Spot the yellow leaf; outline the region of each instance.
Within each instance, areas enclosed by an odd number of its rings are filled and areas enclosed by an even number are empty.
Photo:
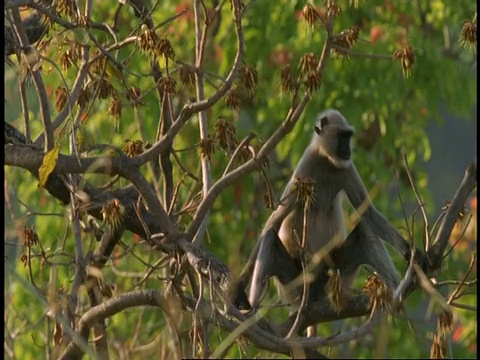
[[[48,152],[44,157],[42,164],[39,169],[39,185],[40,187],[44,187],[49,176],[53,171],[55,168],[59,155],[59,148],[57,147]]]
[[[111,78],[115,78],[121,80],[123,77],[122,72],[118,69],[116,65],[111,63],[110,61],[107,61],[106,68],[105,66],[105,71],[109,77],[111,80]]]

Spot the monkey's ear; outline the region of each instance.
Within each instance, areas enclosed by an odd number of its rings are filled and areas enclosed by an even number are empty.
[[[318,125],[317,125],[314,127],[315,131],[319,136],[322,131],[323,131],[325,125],[326,126],[328,123],[328,118],[325,116],[324,116],[318,121]]]

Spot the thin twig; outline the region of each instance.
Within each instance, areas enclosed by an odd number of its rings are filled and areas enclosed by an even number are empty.
[[[404,162],[406,171],[412,190],[413,190],[423,217],[424,223],[425,244],[424,248],[426,252],[430,246],[430,232],[428,218],[426,214],[425,208],[425,204],[422,200],[412,177],[410,168],[408,162],[407,155],[408,154],[404,153]]]

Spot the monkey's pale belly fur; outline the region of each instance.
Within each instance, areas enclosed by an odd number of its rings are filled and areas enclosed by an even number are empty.
[[[307,213],[307,221],[306,225],[307,233],[303,235],[311,241],[305,241],[306,247],[305,252],[313,256],[320,251],[331,251],[334,247],[338,247],[346,238],[346,230],[342,205],[343,194],[341,191],[333,200],[327,201],[322,204],[312,204],[312,208]],[[287,251],[293,259],[301,260],[301,248],[304,224],[304,213],[303,206],[299,206],[286,217],[281,226],[278,234],[280,239]],[[302,296],[303,286],[291,288],[288,292],[279,281],[275,281],[280,296],[292,305],[291,312],[295,311],[299,304]],[[332,241],[336,242],[333,244],[328,244]]]
[[[342,241],[337,244],[339,245],[346,239],[346,231],[342,206],[343,193],[339,193],[331,204],[323,204],[324,206],[317,204],[313,204],[311,210],[307,212],[306,227],[308,233],[303,234],[304,224],[304,213],[303,206],[299,206],[286,217],[282,224],[278,235],[289,254],[296,259],[300,259],[300,251],[299,247],[302,243],[302,237],[304,236],[308,239],[314,239],[314,241],[306,241],[306,249],[309,254],[315,254],[332,241]]]

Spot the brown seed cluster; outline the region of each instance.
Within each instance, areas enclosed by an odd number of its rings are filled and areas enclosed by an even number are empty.
[[[302,13],[305,20],[310,27],[314,27],[317,23],[321,21],[321,18],[320,14],[317,10],[312,4],[308,3],[303,7],[303,9]]]
[[[246,90],[253,95],[253,93],[258,83],[258,74],[256,70],[256,69],[247,66],[243,66],[240,70],[239,77],[239,79],[241,83]]]
[[[166,59],[170,59],[173,61],[175,58],[175,51],[170,41],[166,38],[159,38],[155,31],[148,28],[147,26],[143,25],[142,28],[143,31],[139,37],[140,48],[144,51],[149,55],[155,57],[163,57]]]
[[[91,93],[89,87],[86,87],[81,89],[79,95],[77,99],[77,104],[80,108],[84,109],[91,99],[92,94]]]
[[[32,228],[24,227],[22,233],[25,247],[29,247],[33,245],[35,245],[39,242],[39,238],[37,232]]]
[[[114,118],[117,122],[120,120],[122,113],[122,105],[119,98],[116,96],[115,95],[112,99],[109,109],[109,114],[114,117]]]
[[[328,272],[329,278],[326,286],[327,288],[327,292],[330,303],[335,311],[339,312],[346,307],[346,297],[343,290],[340,271],[339,269],[333,270],[331,268]]]
[[[344,57],[346,52],[341,49],[350,49],[358,42],[360,29],[358,26],[352,26],[351,28],[342,31],[337,35],[333,39],[333,43],[336,48],[332,49],[333,55],[337,57]]]
[[[370,305],[373,310],[384,309],[390,311],[392,306],[393,294],[390,288],[389,288],[383,283],[379,277],[374,274],[367,279],[366,283],[363,288],[363,292],[369,296],[370,300]]]
[[[234,125],[230,122],[221,117],[219,117],[215,125],[215,137],[217,140],[220,148],[225,151],[229,154],[236,148],[237,144],[236,133],[236,129]]]
[[[448,333],[452,330],[453,324],[453,315],[450,311],[443,309],[439,314],[437,321],[437,333],[432,335],[432,342],[430,350],[430,355],[432,359],[442,359],[447,357],[448,347]]]
[[[241,100],[239,96],[238,90],[236,87],[232,87],[226,94],[224,98],[226,104],[229,108],[234,109],[238,109],[241,103]]]
[[[413,67],[414,63],[414,54],[413,49],[410,45],[404,48],[405,49],[395,51],[393,55],[393,59],[399,60],[401,61],[402,71],[405,78],[408,78],[410,75],[410,69]]]
[[[247,66],[243,66],[239,72],[238,80],[238,84],[234,85],[226,94],[224,98],[225,103],[229,108],[237,110],[240,106],[252,103],[254,98],[254,92],[257,86],[258,82],[258,75],[257,71],[253,68]]]
[[[307,208],[313,204],[315,200],[315,183],[313,179],[309,177],[304,178],[296,178],[294,183],[293,188],[297,195],[297,199],[303,203]]]
[[[68,98],[67,90],[63,87],[60,86],[56,88],[55,93],[55,106],[56,110],[60,112],[62,110],[66,103]]]
[[[103,77],[93,81],[94,91],[98,96],[99,99],[106,99],[112,95],[115,94],[115,91],[112,84],[104,77]]]
[[[60,15],[64,15],[70,19],[74,19],[76,15],[76,10],[75,1],[73,0],[59,0],[55,2],[55,6],[56,10]]]
[[[173,95],[176,94],[176,83],[175,79],[171,76],[164,76],[159,79],[158,85],[160,86],[164,93]]]
[[[69,46],[69,47],[65,52],[61,54],[60,59],[60,64],[63,70],[66,71],[73,65],[76,64],[77,60],[81,57],[80,50],[80,46],[74,41],[72,41]]]
[[[202,157],[207,159],[210,160],[210,156],[215,152],[215,141],[213,137],[209,134],[206,139],[202,139],[200,142],[199,146],[199,150]]]
[[[447,349],[448,351],[447,341],[443,335],[437,334],[433,334],[432,342],[430,350],[430,358],[433,359],[443,359],[447,357]]]
[[[477,49],[476,48],[476,44],[477,36],[476,38],[477,29],[477,25],[476,20],[465,20],[462,29],[459,41],[461,45],[467,48]]]
[[[316,54],[311,53],[307,53],[300,59],[300,63],[299,65],[300,69],[300,73],[303,78],[303,83],[309,92],[312,93],[318,89],[320,85],[321,81],[321,73],[317,69],[318,64],[318,60],[315,55]]]
[[[134,157],[139,155],[143,153],[144,151],[144,144],[142,140],[132,140],[128,139],[126,140],[125,141],[125,145],[123,149],[124,153],[129,157]]]
[[[300,66],[300,72],[302,75],[306,75],[306,74],[315,72],[316,69],[318,65],[318,60],[315,54],[310,52],[303,55],[301,59],[300,58],[300,63],[299,68]]]
[[[444,310],[442,310],[439,314],[437,322],[437,327],[440,334],[445,334],[450,331],[452,330],[453,324],[453,315],[450,311]]]
[[[334,16],[338,16],[342,11],[340,7],[336,5],[335,1],[333,0],[327,0],[327,16],[329,17]]]
[[[124,213],[125,209],[118,199],[112,199],[106,204],[102,207],[102,211],[103,221],[109,225],[114,229],[118,227],[122,220]]]
[[[158,56],[162,56],[167,59],[167,58],[172,60],[172,62],[175,58],[175,52],[169,40],[165,38],[161,38],[158,42],[156,50]]]
[[[281,91],[285,93],[293,93],[297,90],[298,86],[298,83],[295,75],[291,66],[291,65],[287,64],[281,71],[280,76],[281,87]]]
[[[180,81],[185,87],[193,88],[195,84],[195,72],[193,67],[189,65],[185,64],[182,64],[178,69]]]
[[[320,86],[321,80],[321,74],[318,70],[314,72],[310,73],[305,77],[304,82],[305,86],[310,93],[312,93],[317,90]]]

